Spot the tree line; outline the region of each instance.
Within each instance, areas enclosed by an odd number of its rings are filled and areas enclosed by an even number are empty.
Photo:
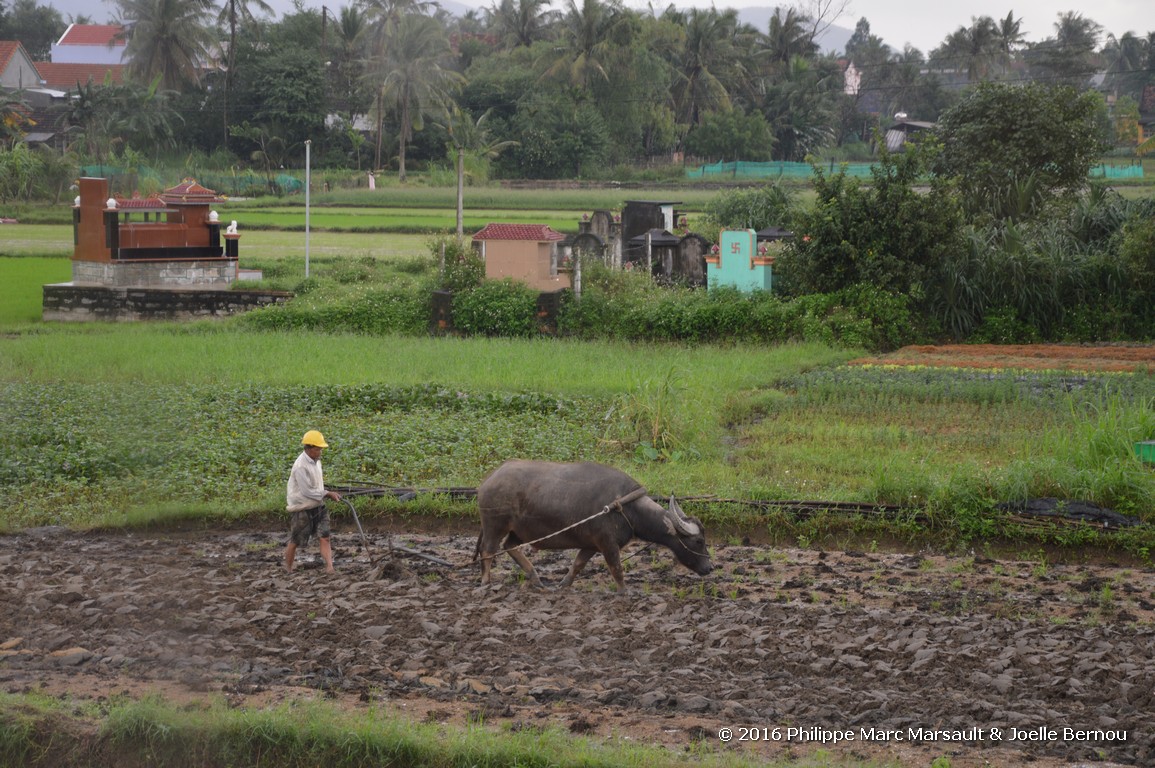
[[[865,159],[872,155],[874,132],[901,111],[912,120],[935,122],[977,84],[1036,82],[1088,90],[1099,74],[1097,127],[1108,146],[1135,147],[1142,89],[1155,82],[1155,33],[1107,35],[1099,24],[1074,12],[1059,14],[1052,36],[1029,42],[1012,11],[1005,18],[975,17],[928,52],[891,49],[860,19],[841,56],[820,50],[821,35],[844,11],[848,0],[805,0],[801,6],[779,7],[764,30],[743,23],[734,9],[668,7],[644,13],[609,0],[496,0],[485,9],[454,17],[429,0],[364,0],[335,9],[303,7],[275,19],[264,0],[117,0],[116,22],[123,24],[128,76],[124,83],[77,83],[77,96],[55,120],[76,152],[99,161],[127,149],[156,157],[191,151],[229,156],[266,168],[301,166],[305,140],[312,140],[314,162],[331,167],[394,169],[402,180],[413,167],[447,160],[447,147],[469,156],[471,173],[520,178],[606,177],[617,168],[667,161],[679,153],[707,160]],[[43,60],[66,24],[57,11],[30,0],[17,0],[9,9],[0,3],[0,39],[20,39],[34,58]]]

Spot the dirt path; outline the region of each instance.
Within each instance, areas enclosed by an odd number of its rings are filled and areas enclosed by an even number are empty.
[[[628,593],[617,595],[598,557],[570,591],[536,593],[521,585],[505,559],[491,588],[479,588],[470,535],[399,535],[393,540],[465,566],[452,570],[405,558],[405,573],[376,579],[351,530],[335,533],[338,574],[323,574],[311,548],[293,576],[280,571],[282,531],[177,534],[76,534],[60,529],[38,529],[5,538],[0,567],[0,682],[10,693],[36,689],[85,697],[160,692],[174,700],[224,695],[237,705],[259,706],[300,697],[326,697],[351,707],[374,705],[417,719],[462,724],[481,715],[490,723],[554,724],[593,737],[626,738],[682,749],[691,746],[799,756],[823,748],[837,755],[895,759],[924,765],[945,754],[954,766],[1001,765],[1068,766],[1096,760],[1138,765],[1155,762],[1155,570],[1107,565],[1067,565],[865,552],[820,552],[714,543],[716,571],[704,580],[679,567],[667,551],[641,553],[628,562]],[[568,567],[569,554],[540,552],[533,556],[544,578],[556,582]],[[755,728],[770,739],[739,742]],[[387,537],[374,533],[373,550],[382,553]],[[734,741],[719,741],[721,727],[733,728]],[[836,731],[854,737],[834,746]]]

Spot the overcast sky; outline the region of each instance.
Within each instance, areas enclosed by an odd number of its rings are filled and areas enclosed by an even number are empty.
[[[972,17],[987,15],[999,20],[1013,10],[1016,19],[1022,19],[1022,29],[1028,41],[1040,41],[1054,34],[1054,25],[1061,11],[1074,11],[1101,24],[1105,32],[1120,36],[1130,30],[1142,35],[1155,30],[1155,3],[1151,0],[1000,0],[964,0],[958,3],[941,0],[851,0],[847,12],[836,23],[852,30],[859,19],[865,17],[870,23],[872,33],[880,37],[894,49],[901,50],[907,42],[927,53],[958,27],[970,25]],[[39,0],[40,5],[53,5],[66,16],[87,13],[97,24],[107,21],[115,14],[116,6],[112,0],[97,2],[90,0]],[[738,8],[777,5],[771,0],[676,0],[672,3],[679,8],[716,6]],[[350,3],[346,0],[304,0],[304,7],[319,8],[324,4],[333,11]],[[671,3],[666,0],[624,0],[630,7],[644,9],[652,5],[660,10]],[[293,9],[293,0],[266,0],[279,14]],[[494,0],[456,0],[459,4],[476,8],[492,7]],[[554,9],[563,8],[566,0],[554,0]],[[800,0],[800,5],[804,8],[813,0]]]

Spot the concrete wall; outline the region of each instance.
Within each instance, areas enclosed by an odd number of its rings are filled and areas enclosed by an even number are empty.
[[[216,260],[200,261],[142,261],[98,262],[73,260],[72,265],[72,283],[79,285],[97,285],[118,287],[185,288],[197,287],[214,288],[225,288],[237,279],[237,262]]]
[[[286,292],[216,290],[210,289],[171,289],[64,284],[43,285],[43,321],[96,321],[179,320],[223,317],[261,307],[286,302],[292,295]]]
[[[539,291],[556,291],[572,287],[570,273],[558,273],[553,266],[555,245],[548,242],[501,240],[482,240],[481,254],[485,264],[485,278],[495,280],[509,278],[526,284]]]

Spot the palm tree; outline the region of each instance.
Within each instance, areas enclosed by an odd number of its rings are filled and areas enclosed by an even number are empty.
[[[1149,75],[1144,64],[1148,57],[1148,40],[1130,31],[1118,38],[1110,34],[1102,52],[1107,66],[1107,81],[1112,86],[1116,99],[1122,91],[1132,92],[1136,97],[1140,95]]]
[[[780,6],[770,19],[765,52],[772,64],[772,68],[776,71],[785,70],[793,56],[801,56],[805,58],[813,58],[820,50],[812,35],[813,23],[807,16],[798,13],[793,7],[784,11]]]
[[[209,52],[216,41],[208,23],[212,8],[211,0],[117,0],[119,7],[119,23],[124,27],[118,37],[127,40],[125,55],[128,59],[127,70],[129,77],[143,84],[152,83],[159,74],[162,89],[179,91],[186,86],[199,84],[201,67],[210,59]]]
[[[380,167],[381,126],[385,108],[393,109],[399,121],[399,180],[406,181],[406,148],[415,131],[422,128],[425,115],[447,111],[452,103],[452,95],[464,82],[463,76],[449,68],[452,57],[452,51],[441,24],[431,17],[415,13],[401,15],[391,26],[382,55],[375,63],[378,70],[372,76],[377,77],[378,147],[377,163]]]
[[[495,2],[489,11],[492,26],[506,48],[522,46],[528,47],[539,40],[546,39],[550,33],[551,26],[556,23],[559,16],[558,11],[548,10],[553,0],[500,0],[500,3]]]
[[[364,0],[363,5],[366,15],[372,20],[374,28],[373,48],[372,54],[376,56],[381,54],[389,36],[402,17],[407,14],[425,14],[429,11],[438,7],[438,0]]]
[[[1022,19],[1015,19],[1013,10],[1005,18],[998,20],[996,33],[999,45],[1003,52],[1009,59],[1012,55],[1022,44],[1025,38],[1022,28]]]
[[[459,242],[463,237],[463,214],[465,167],[465,156],[469,154],[483,161],[495,159],[504,148],[518,145],[519,142],[507,140],[494,140],[490,135],[488,128],[484,123],[493,110],[488,110],[475,121],[471,121],[469,113],[454,107],[449,114],[449,118],[443,125],[450,137],[450,149],[456,164],[457,188],[456,233]]]
[[[910,111],[913,105],[918,101],[920,93],[927,87],[927,79],[921,74],[925,61],[921,51],[908,45],[903,52],[892,57],[890,64],[886,69],[886,78],[883,88],[887,98],[885,114]]]
[[[743,63],[745,51],[749,45],[752,31],[740,23],[734,9],[723,10],[691,8],[685,18],[685,38],[681,49],[675,53],[673,65],[679,79],[671,90],[677,118],[682,124],[699,125],[706,113],[730,110],[733,91],[741,87],[748,73]]]
[[[217,21],[229,28],[229,41],[224,82],[223,105],[222,109],[224,144],[227,150],[229,131],[229,122],[228,107],[236,57],[236,37],[238,25],[255,25],[256,21],[252,11],[249,6],[251,2],[261,13],[268,14],[274,13],[272,7],[264,0],[224,0]]]
[[[796,55],[790,62],[781,80],[772,86],[767,93],[765,113],[774,135],[774,160],[800,161],[833,140],[834,105],[841,86],[840,69],[821,66],[821,62],[812,62]]]
[[[1056,34],[1031,48],[1027,51],[1029,60],[1054,79],[1076,85],[1085,83],[1096,69],[1095,62],[1096,49],[1102,26],[1076,12],[1059,13],[1059,19],[1054,25]]]
[[[575,0],[567,0],[568,9],[559,27],[560,45],[555,49],[556,55],[552,63],[547,66],[542,77],[561,80],[577,88],[588,90],[595,80],[609,81],[608,62],[614,47],[612,38],[616,28],[627,18],[618,0],[603,3],[598,0],[583,0],[580,8]]]
[[[356,85],[363,80],[365,61],[363,57],[370,31],[369,17],[357,6],[346,6],[341,8],[336,27],[336,42],[331,51],[331,69],[334,85],[334,102],[338,109],[348,114],[350,121],[358,114],[363,114],[364,104]]]
[[[989,79],[992,69],[1001,56],[1003,50],[998,29],[993,19],[987,15],[972,19],[971,27],[960,27],[946,39],[941,54],[950,60],[955,70],[965,70],[969,82],[979,82]]]

